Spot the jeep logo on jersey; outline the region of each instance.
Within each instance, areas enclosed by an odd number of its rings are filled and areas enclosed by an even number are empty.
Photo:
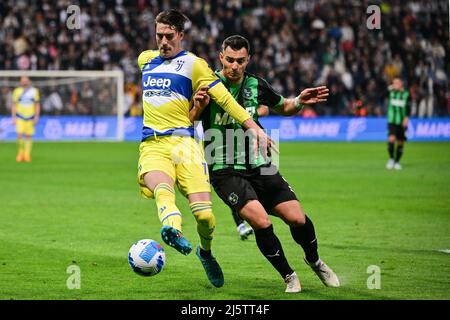
[[[150,76],[148,76],[148,78],[144,81],[143,82],[143,87],[150,87],[154,88],[165,89],[170,88],[171,84],[171,80],[170,79],[162,78],[154,78]]]

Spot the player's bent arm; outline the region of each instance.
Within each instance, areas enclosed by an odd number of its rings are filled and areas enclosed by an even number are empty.
[[[246,129],[259,129],[259,127],[253,120],[249,113],[240,105],[236,101],[226,88],[221,82],[219,82],[210,88],[208,92],[212,99],[220,106],[233,118]]]
[[[206,106],[207,106],[207,102],[206,104],[202,104],[194,100],[191,102],[192,106],[189,112],[189,118],[191,122],[192,123],[193,123],[199,119],[201,114]]]
[[[199,119],[201,114],[203,110],[199,108],[194,105],[190,110],[189,113],[189,119],[191,123],[193,123]]]
[[[215,102],[220,106],[233,118],[246,129],[254,129],[259,137],[267,139],[267,137],[263,131],[255,122],[247,111],[239,105],[220,80],[208,66],[205,60],[199,58],[193,63],[192,77],[193,81],[192,86],[194,90],[206,86],[209,88],[208,93]]]
[[[201,88],[195,92],[192,98],[190,103],[189,120],[193,123],[200,118],[200,116],[203,111],[209,103],[210,99],[210,97],[207,92],[210,88],[206,86]]]
[[[192,123],[200,118],[200,116],[204,109],[205,109],[209,102],[209,95],[205,95],[201,95],[197,92],[193,97],[189,114],[189,118]],[[257,109],[257,113],[259,117],[264,117],[269,115],[269,107],[265,105],[259,105]],[[207,96],[207,100],[203,97]]]

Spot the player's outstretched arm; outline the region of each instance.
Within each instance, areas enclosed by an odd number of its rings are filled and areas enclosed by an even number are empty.
[[[193,84],[193,88],[197,89],[208,85],[208,95],[237,122],[246,129],[252,129],[251,133],[255,134],[260,145],[264,146],[270,144],[270,140],[265,133],[256,123],[247,111],[243,107],[239,105],[220,80],[215,75],[204,60],[200,58],[194,62],[192,74]]]
[[[222,83],[216,83],[218,84],[208,90],[208,93],[214,101],[230,115],[234,119],[246,129],[260,130],[260,127],[255,123],[250,115],[233,97]]]
[[[222,83],[218,83],[218,84],[208,90],[208,93],[215,102],[220,106],[234,119],[239,123],[246,129],[250,130],[256,136],[257,140],[257,144],[261,150],[267,150],[270,146],[272,142],[270,138],[266,134],[264,130],[260,127],[258,125],[244,108],[238,103],[228,91]]]
[[[192,78],[192,87],[197,91],[203,87],[208,86],[208,95],[237,122],[247,129],[260,129],[253,120],[248,112],[244,108],[239,105],[221,81],[217,77],[208,65],[204,59],[199,58],[193,63]]]
[[[300,95],[294,98],[289,99],[285,99],[282,107],[277,110],[280,114],[288,116],[295,114],[301,110],[304,106],[308,105],[310,106],[319,103],[326,102],[329,95],[329,89],[325,86],[319,86],[321,87],[307,88],[301,91]]]

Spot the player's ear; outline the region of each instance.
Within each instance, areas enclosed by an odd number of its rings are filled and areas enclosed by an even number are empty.
[[[179,32],[180,41],[181,40],[183,40],[184,36],[184,32],[183,31]]]

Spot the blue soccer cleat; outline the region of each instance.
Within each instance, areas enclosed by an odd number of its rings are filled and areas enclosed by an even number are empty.
[[[208,278],[211,283],[216,287],[222,287],[224,283],[224,278],[222,270],[220,266],[215,258],[212,254],[209,257],[205,258],[200,255],[200,248],[198,245],[197,249],[196,254],[200,260],[204,268]]]
[[[189,242],[182,234],[180,231],[170,226],[163,226],[161,230],[161,236],[163,241],[168,245],[174,248],[181,253],[185,255],[188,255],[192,250],[192,246]]]

